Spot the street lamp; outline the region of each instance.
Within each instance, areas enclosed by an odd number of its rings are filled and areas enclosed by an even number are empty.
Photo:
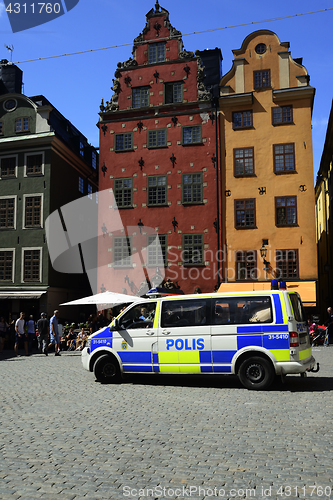
[[[265,272],[270,271],[270,262],[266,261],[267,249],[265,245],[266,244],[268,244],[268,240],[263,240],[263,243],[261,248],[260,249],[260,254],[264,264],[265,265],[264,270]]]

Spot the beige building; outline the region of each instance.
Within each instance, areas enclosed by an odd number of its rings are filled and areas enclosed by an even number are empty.
[[[309,76],[300,59],[292,59],[288,42],[281,43],[276,34],[267,30],[259,30],[246,37],[240,49],[233,50],[234,58],[232,69],[221,79],[220,100],[221,151],[226,153],[221,155],[222,187],[222,210],[224,254],[222,290],[265,288],[273,277],[287,282],[289,288],[299,291],[305,306],[316,307],[317,260],[315,234],[315,200],[313,184],[313,166],[311,118],[315,89],[309,85]]]

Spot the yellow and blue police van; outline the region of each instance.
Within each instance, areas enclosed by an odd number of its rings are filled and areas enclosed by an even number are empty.
[[[155,375],[164,374],[230,374],[237,375],[241,383],[248,389],[262,390],[268,388],[276,376],[284,376],[288,374],[300,374],[304,377],[307,371],[317,371],[312,353],[306,318],[300,296],[295,292],[284,290],[268,290],[262,291],[166,296],[157,295],[129,305],[109,326],[98,331],[90,336],[82,353],[83,367],[93,373],[99,382],[119,382],[124,374],[142,373]]]

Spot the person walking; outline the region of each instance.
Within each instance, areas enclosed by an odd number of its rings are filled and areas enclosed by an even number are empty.
[[[47,350],[48,350],[49,333],[50,331],[49,324],[46,313],[42,312],[41,314],[41,318],[39,319],[37,323],[38,333],[38,350],[47,356],[48,354]]]
[[[6,336],[9,326],[7,322],[5,321],[4,317],[1,317],[0,320],[0,354],[2,353]]]
[[[332,343],[333,343],[333,311],[332,307],[328,307],[327,310],[328,315],[328,319],[326,323],[327,327],[327,338],[325,339],[325,343],[327,346]]]
[[[28,339],[26,335],[24,330],[25,326],[25,314],[21,311],[20,315],[15,324],[15,339],[14,350],[17,357],[19,357],[18,350],[19,343],[23,341],[26,356],[28,356],[29,355],[28,350]]]
[[[28,346],[28,350],[30,354],[32,351],[33,342],[36,334],[35,328],[36,329],[35,321],[34,320],[33,315],[30,315],[29,319],[27,323],[27,328]]]
[[[60,338],[58,330],[58,319],[59,311],[55,310],[53,315],[50,320],[50,343],[48,347],[48,350],[52,344],[55,348],[55,356],[60,356]]]

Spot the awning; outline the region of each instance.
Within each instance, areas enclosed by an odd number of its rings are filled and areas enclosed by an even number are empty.
[[[300,296],[302,300],[304,306],[309,307],[316,307],[316,281],[301,281],[299,282],[286,282],[287,290],[296,291]],[[228,292],[258,291],[271,289],[271,281],[265,282],[234,282],[222,283],[218,291],[223,293]]]
[[[47,291],[17,291],[15,292],[0,292],[0,298],[1,300],[10,299],[38,299]]]
[[[147,299],[140,297],[107,291],[100,293],[94,295],[78,299],[68,302],[60,304],[61,306],[74,305],[83,305],[87,304],[104,305],[109,307],[120,304],[127,303],[151,301]]]

